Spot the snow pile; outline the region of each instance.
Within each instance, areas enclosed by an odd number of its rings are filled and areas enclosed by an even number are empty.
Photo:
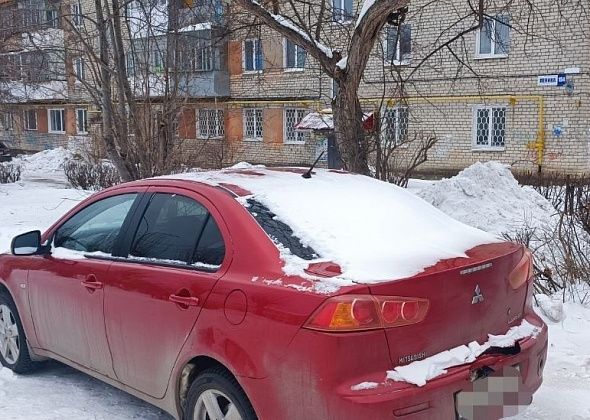
[[[565,319],[564,306],[561,295],[555,296],[549,296],[540,294],[535,296],[535,301],[538,306],[539,311],[553,322],[560,322]]]
[[[504,348],[512,346],[519,340],[530,337],[534,338],[540,333],[540,328],[529,323],[524,319],[520,325],[510,328],[506,334],[494,336],[490,334],[486,343],[480,344],[474,341],[466,345],[459,346],[447,351],[442,352],[422,360],[416,361],[404,366],[400,366],[391,371],[387,371],[387,378],[395,381],[411,383],[421,387],[425,385],[428,381],[445,374],[449,368],[473,362],[488,349],[492,347],[499,347]]]
[[[498,235],[519,230],[526,226],[532,228],[538,227],[545,228],[553,225],[552,217],[556,212],[551,203],[530,187],[520,186],[510,171],[509,167],[497,162],[490,162],[482,163],[478,162],[459,173],[457,176],[427,185],[416,194],[450,216],[469,225]]]
[[[65,162],[72,158],[72,153],[64,148],[60,147],[55,149],[45,150],[32,155],[22,155],[12,160],[12,163],[21,166],[22,171],[24,178],[28,175],[47,177],[57,174],[62,174]]]
[[[351,390],[354,391],[366,390],[371,389],[378,388],[379,384],[375,382],[363,382],[358,384],[351,386]]]
[[[323,260],[333,261],[341,266],[344,279],[370,283],[408,277],[418,273],[442,259],[464,257],[466,251],[478,245],[499,241],[494,236],[456,221],[404,189],[368,177],[316,169],[312,179],[303,179],[300,173],[260,168],[239,170],[230,170],[180,174],[166,177],[194,180],[215,185],[222,183],[233,184],[252,192],[252,197],[265,205],[283,222],[290,226],[295,234],[304,244],[312,247]],[[300,272],[310,263],[282,251],[286,267],[299,267]],[[247,203],[243,196],[241,202]]]

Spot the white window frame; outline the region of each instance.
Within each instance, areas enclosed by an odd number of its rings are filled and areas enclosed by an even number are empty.
[[[202,139],[222,139],[225,135],[225,114],[223,109],[215,108],[200,108],[196,110],[197,138]],[[215,127],[213,135],[209,132],[210,121],[213,114],[214,121],[214,127]],[[206,114],[206,120],[202,122],[201,113]],[[204,131],[200,128],[204,125],[206,126],[206,130]]]
[[[472,151],[480,152],[483,151],[503,151],[506,149],[507,135],[507,115],[508,109],[506,105],[498,104],[493,105],[477,105],[473,108],[472,123]],[[493,134],[493,113],[494,109],[500,109],[504,109],[504,146],[493,146],[491,145]],[[477,145],[478,121],[478,110],[489,110],[488,119],[488,130],[487,145]]]
[[[305,66],[307,59],[307,51],[302,47],[297,44],[293,43],[294,47],[295,57],[294,61],[296,65],[295,67],[288,67],[288,43],[291,42],[287,37],[283,37],[283,67],[285,72],[301,72],[305,70]],[[306,56],[302,67],[297,67],[297,58],[300,50],[304,51]]]
[[[402,32],[400,27],[397,27],[393,25],[389,25],[385,27],[385,35],[383,38],[382,48],[383,48],[385,64],[386,65],[402,66],[411,64],[413,48],[412,41],[412,27],[409,23],[404,23],[400,26],[406,26],[410,28],[410,56],[405,59],[401,56],[401,43],[402,39],[401,36]],[[390,28],[398,28],[398,35],[396,47],[395,59],[391,61],[388,58],[388,48],[389,34]]]
[[[295,119],[298,120],[297,124],[303,119],[308,112],[308,110],[301,108],[293,108],[289,107],[284,109],[283,116],[283,138],[285,144],[305,144],[306,138],[306,133],[302,131],[298,131],[293,127],[295,134],[295,140],[289,140],[287,134],[288,130],[287,121],[287,112],[295,112]]]
[[[14,131],[14,116],[12,112],[8,112],[2,111],[4,112],[0,112],[2,115],[2,130],[5,131]],[[4,123],[8,123],[5,126]]]
[[[65,116],[65,109],[63,108],[50,108],[47,110],[48,114],[48,132],[51,133],[59,134],[63,134],[66,132],[66,128],[65,123],[66,125]],[[54,130],[52,126],[53,121],[51,117],[51,115],[53,111],[60,112],[62,117],[61,120],[63,130]]]
[[[262,108],[244,108],[243,113],[243,125],[244,141],[259,142],[263,141],[264,131],[264,112]],[[247,131],[247,116],[248,112],[254,112],[254,123],[253,127],[254,135],[258,131],[258,127],[260,127],[261,136],[248,136]],[[260,123],[257,120],[258,111],[260,114]]]
[[[262,49],[262,42],[260,38],[250,38],[244,40],[242,46],[242,68],[244,74],[250,74],[261,73],[264,68],[264,57]],[[256,59],[257,53],[256,55],[257,50],[256,46],[258,46],[258,50],[261,56],[260,63],[261,68],[255,68],[250,70],[246,69],[246,43],[253,42],[254,43],[252,51],[253,55],[252,60],[254,67],[256,67],[257,60]]]
[[[84,135],[88,134],[88,112],[86,108],[78,108],[74,111],[76,111],[76,128],[77,134]],[[80,112],[83,112],[84,118],[84,126],[85,130],[80,130]]]
[[[331,19],[333,23],[343,24],[347,24],[352,23],[354,14],[355,1],[352,1],[352,8],[348,17],[344,17],[342,12],[337,20],[335,17],[335,10],[337,9],[341,11],[346,11],[345,6],[347,0],[331,0],[332,10],[332,19]]]
[[[38,120],[37,113],[36,109],[25,109],[23,113],[23,127],[25,131],[37,131],[38,129]],[[30,123],[29,115],[33,115],[35,124],[34,123],[35,128],[31,128],[29,123]]]
[[[82,6],[80,2],[76,1],[70,5],[71,17],[71,21],[73,26],[76,27],[81,27],[83,24],[83,19]]]
[[[193,52],[193,64],[192,62],[194,72],[208,72],[214,70],[214,51],[212,45],[205,45],[204,43],[194,47]]]
[[[481,40],[482,32],[483,28],[479,28],[476,32],[476,44],[475,46],[476,52],[475,59],[491,59],[506,58],[509,56],[510,46],[510,33],[511,29],[508,25],[508,53],[497,53],[496,51],[498,44],[496,37],[496,25],[501,24],[498,20],[507,16],[509,22],[510,20],[510,14],[497,14],[490,18],[484,18],[485,20],[489,20],[492,22],[491,35],[491,53],[480,53],[481,44]]]
[[[396,106],[382,108],[381,122],[381,144],[384,146],[395,147],[403,145],[408,142],[409,120],[409,108],[405,106],[396,105]],[[385,136],[388,129],[388,123],[386,123],[386,113],[393,111],[395,115],[395,130],[393,142],[388,142]],[[405,132],[406,139],[403,139],[402,127],[400,123],[400,111],[406,110],[407,114],[405,124],[406,125],[405,129],[406,133]]]
[[[83,57],[76,57],[73,61],[74,73],[76,77],[76,81],[77,83],[81,83],[81,81],[85,80],[85,65]]]

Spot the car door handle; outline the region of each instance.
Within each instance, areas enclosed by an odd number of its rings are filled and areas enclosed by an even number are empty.
[[[169,296],[169,301],[175,303],[179,305],[188,307],[191,306],[198,306],[200,300],[196,297],[173,295],[175,294]]]
[[[81,282],[82,286],[92,291],[101,289],[103,288],[103,284],[102,282],[98,282],[95,278],[90,278],[86,280]]]

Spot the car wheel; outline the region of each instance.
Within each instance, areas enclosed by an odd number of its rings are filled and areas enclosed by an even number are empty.
[[[27,373],[34,369],[35,363],[31,360],[23,327],[14,303],[10,297],[4,293],[0,293],[0,361],[2,365],[10,369],[16,373]]]
[[[212,368],[204,371],[195,379],[189,390],[187,397],[187,401],[186,420],[257,420],[257,417],[252,406],[245,393],[235,379],[228,372],[221,368]]]

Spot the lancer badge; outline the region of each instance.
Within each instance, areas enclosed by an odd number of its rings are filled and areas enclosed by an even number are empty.
[[[476,286],[472,300],[472,304],[476,304],[480,303],[484,301],[484,297],[482,293],[479,285],[476,285]]]

